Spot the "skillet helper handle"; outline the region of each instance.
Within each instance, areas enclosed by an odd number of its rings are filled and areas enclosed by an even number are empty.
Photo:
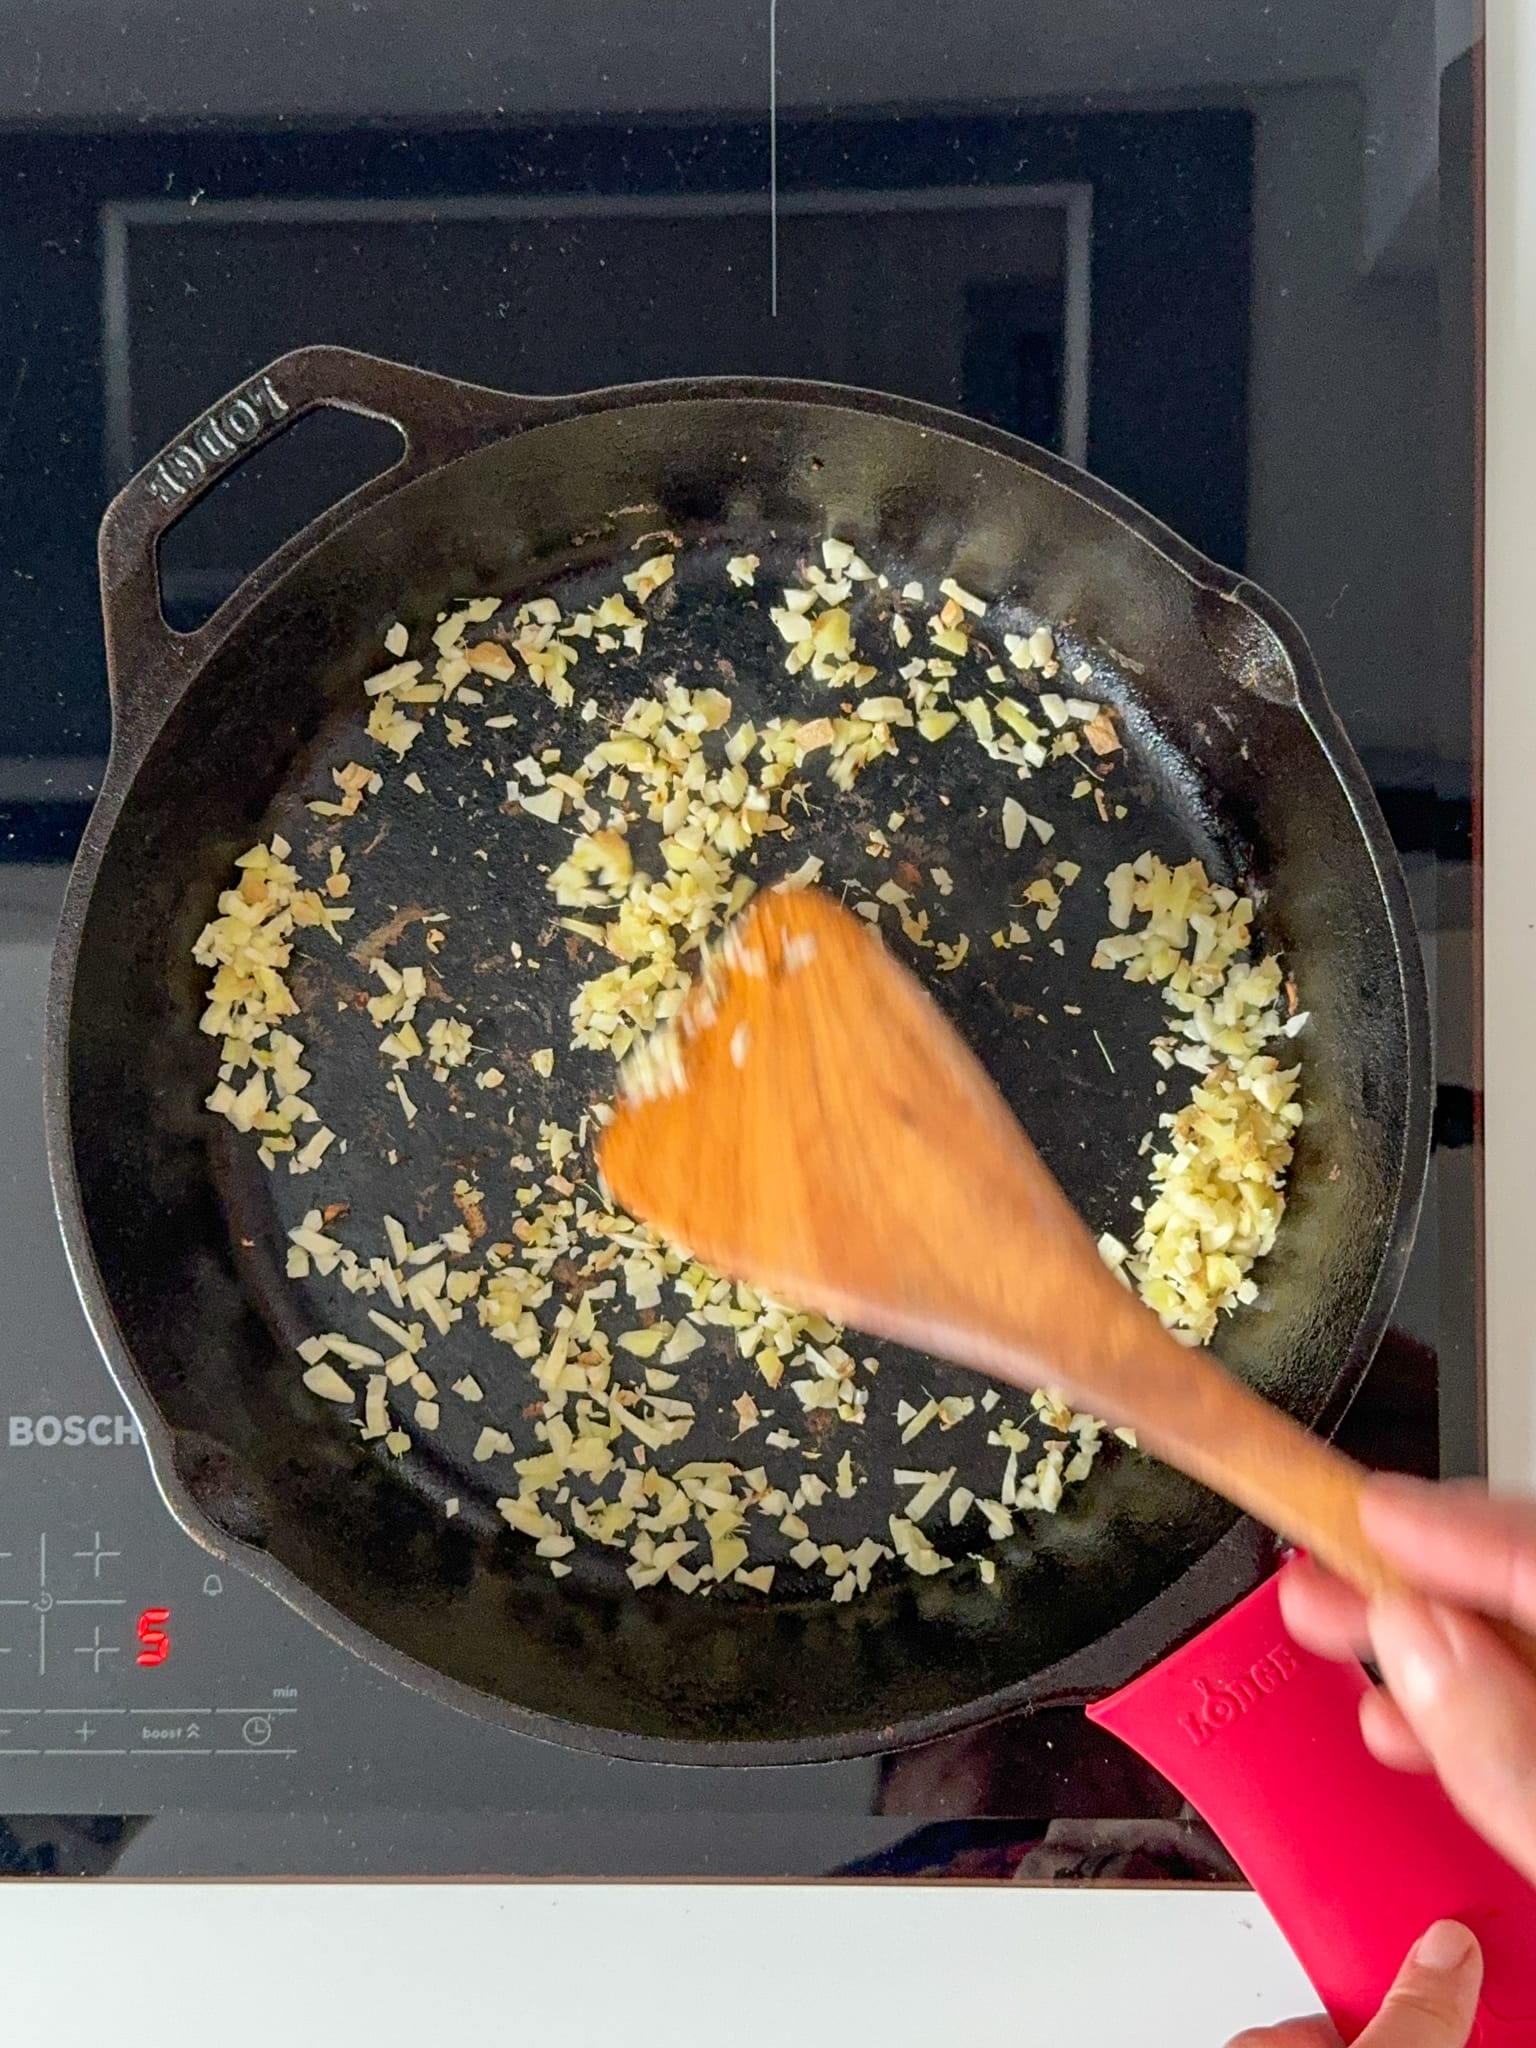
[[[1474,2041],[1484,2048],[1536,2048],[1536,1890],[1469,1827],[1434,1778],[1391,1772],[1369,1753],[1360,1734],[1358,1709],[1370,1683],[1360,1665],[1322,1660],[1296,1643],[1284,1626],[1279,1605],[1280,1573],[1189,1643],[1087,1713],[1158,1768],[1205,1817],[1273,1914],[1346,2042],[1370,2021],[1412,1945],[1440,1917],[1471,1926],[1484,1948],[1485,1977]]]
[[[114,499],[102,522],[98,550],[108,668],[114,708],[114,744],[133,752],[136,737],[153,727],[175,699],[182,681],[230,631],[298,555],[361,510],[443,463],[556,413],[561,401],[508,395],[338,347],[316,346],[283,355],[219,400],[145,465]],[[231,469],[308,413],[329,406],[395,425],[405,444],[400,461],[334,506],[271,557],[201,627],[186,635],[172,630],[163,615],[158,566],[158,545],[171,526]]]

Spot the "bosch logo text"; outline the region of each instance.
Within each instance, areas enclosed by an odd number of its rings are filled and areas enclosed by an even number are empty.
[[[120,1414],[71,1415],[46,1414],[35,1416],[13,1414],[9,1416],[7,1441],[10,1448],[42,1447],[101,1448],[140,1443],[139,1432],[133,1418]]]

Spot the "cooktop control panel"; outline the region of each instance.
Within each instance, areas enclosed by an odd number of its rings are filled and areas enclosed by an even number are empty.
[[[237,1758],[275,1762],[296,1754],[298,1688],[288,1684],[238,1702],[216,1700],[210,1676],[222,1687],[228,1679],[208,1653],[219,1630],[211,1605],[225,1594],[224,1573],[174,1571],[175,1589],[167,1585],[163,1558],[145,1575],[107,1529],[57,1527],[10,1540],[17,1546],[0,1553],[0,1761],[15,1756]]]
[[[302,1657],[308,1632],[273,1598],[203,1551],[171,1523],[153,1487],[135,1423],[118,1405],[82,1405],[73,1410],[11,1410],[0,1422],[0,1806],[14,1810],[40,1779],[54,1800],[69,1785],[95,1806],[99,1791],[174,1773],[194,1801],[204,1796],[193,1782],[214,1773],[288,1774],[302,1747]],[[83,1383],[102,1368],[82,1359]],[[59,1769],[63,1760],[76,1768],[67,1780]]]

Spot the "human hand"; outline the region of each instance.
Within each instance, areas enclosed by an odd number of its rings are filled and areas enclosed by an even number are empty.
[[[1387,1684],[1360,1704],[1365,1745],[1385,1764],[1401,1770],[1435,1771],[1464,1818],[1528,1878],[1536,1882],[1536,1679],[1488,1624],[1493,1617],[1536,1632],[1536,1502],[1491,1499],[1475,1483],[1443,1485],[1383,1476],[1369,1481],[1360,1504],[1365,1533],[1420,1591],[1368,1602],[1311,1563],[1287,1574],[1280,1593],[1285,1620],[1297,1640],[1326,1657],[1369,1656]]]
[[[1376,2017],[1356,2039],[1355,2048],[1465,2048],[1473,2022],[1482,1975],[1481,1955],[1473,1935],[1455,1922],[1441,1921],[1428,1930],[1411,1951]],[[1227,2048],[1341,2048],[1340,2037],[1329,2021],[1320,2016],[1281,2023],[1275,2027],[1245,2030]]]

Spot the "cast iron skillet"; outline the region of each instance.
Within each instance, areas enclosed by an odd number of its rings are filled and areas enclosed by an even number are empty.
[[[1122,1456],[1014,1543],[994,1598],[968,1574],[892,1581],[844,1608],[805,1598],[782,1572],[769,1599],[633,1593],[603,1555],[557,1583],[488,1508],[497,1488],[455,1443],[396,1467],[298,1389],[281,1233],[317,1191],[262,1173],[202,1107],[217,1051],[196,1029],[203,979],[188,954],[238,851],[286,818],[297,832],[326,762],[358,751],[358,692],[390,619],[427,617],[452,596],[611,588],[649,533],[680,537],[676,659],[772,704],[760,619],[725,593],[724,555],[756,551],[773,583],[830,531],[933,586],[947,573],[987,595],[1018,592],[1086,649],[1128,736],[1127,817],[1093,842],[1070,949],[1080,964],[1102,910],[1097,876],[1147,842],[1203,858],[1259,895],[1264,938],[1283,947],[1313,1021],[1304,1037],[1306,1107],[1287,1218],[1257,1305],[1225,1323],[1221,1351],[1231,1366],[1312,1426],[1335,1427],[1380,1338],[1410,1247],[1427,1151],[1429,1052],[1424,979],[1403,883],[1380,815],[1294,624],[1261,591],[1211,564],[1115,492],[1038,449],[950,414],[894,398],[815,384],[742,380],[663,383],[548,400],[503,395],[334,348],[294,352],[218,404],[128,486],[105,515],[100,560],[114,730],[110,767],[73,875],[55,961],[48,1032],[47,1126],[57,1203],[85,1309],[144,1435],[163,1498],[187,1531],[377,1665],[459,1707],[526,1732],[633,1757],[692,1762],[791,1762],[887,1749],[1122,1678],[1181,1625],[1177,1584],[1233,1527],[1224,1504],[1149,1460]],[[194,634],[170,632],[160,609],[155,548],[180,511],[241,454],[320,404],[396,422],[405,457],[277,552]],[[1147,994],[1098,975],[1092,1015],[1120,1052],[1115,1079],[986,983],[950,1002],[1059,1175],[1095,1224],[1123,1214],[1153,1106]],[[400,902],[430,838],[460,894],[487,829],[397,804],[374,886],[378,902]],[[515,929],[536,944],[548,910],[536,877],[494,841],[495,886],[477,900],[484,950]],[[967,841],[957,798],[938,843],[984,900],[990,838]],[[399,1208],[400,1184],[356,1145],[347,1192]],[[320,1042],[318,1089],[379,1088],[375,1053],[364,1075]],[[521,1000],[490,962],[478,1002],[492,1012]],[[566,992],[551,982],[547,1014],[519,1027],[552,1044]],[[1065,972],[1038,1006],[1072,993]],[[415,1187],[419,1215],[442,1191]],[[923,789],[906,790],[921,832]],[[946,751],[945,778],[972,772]],[[483,1146],[474,1171],[503,1170]]]

